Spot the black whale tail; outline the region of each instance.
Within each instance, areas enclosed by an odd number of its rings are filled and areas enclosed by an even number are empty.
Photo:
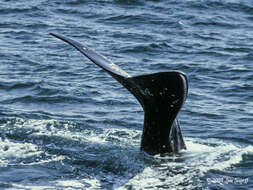
[[[187,77],[182,72],[176,71],[172,71],[143,75],[132,77],[127,73],[116,65],[106,59],[106,58],[85,46],[71,39],[55,34],[50,34],[66,42],[74,47],[93,62],[107,72],[127,89],[135,96],[142,106],[144,111],[144,125],[141,144],[141,149],[151,155],[167,153],[177,153],[182,149],[186,149],[186,147],[181,132],[180,126],[178,120],[176,118],[186,99],[188,90],[188,86]]]
[[[128,88],[135,96],[141,104],[144,110],[144,127],[142,136],[141,149],[148,153],[152,155],[160,153],[177,152],[182,149],[186,148],[185,144],[183,140],[180,128],[179,123],[176,118],[179,112],[185,101],[187,92],[187,80],[184,74],[176,71],[172,71],[170,72],[165,72],[146,75],[139,76],[127,79],[132,81],[133,87]]]

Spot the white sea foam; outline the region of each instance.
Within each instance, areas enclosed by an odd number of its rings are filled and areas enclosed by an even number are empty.
[[[86,146],[82,147],[83,155],[91,157],[99,166],[93,170],[89,170],[86,177],[80,177],[77,179],[57,179],[49,184],[39,181],[34,185],[29,182],[21,184],[12,183],[13,187],[20,188],[39,189],[54,189],[54,187],[66,189],[98,189],[103,188],[108,184],[115,189],[140,189],[159,188],[180,189],[201,187],[202,177],[211,170],[216,170],[223,171],[242,161],[242,156],[253,152],[253,146],[244,147],[214,139],[196,139],[186,138],[187,150],[180,155],[164,157],[156,156],[148,156],[144,155],[139,152],[139,147],[141,131],[130,129],[118,128],[108,128],[102,129],[98,132],[89,129],[80,131],[75,129],[75,123],[58,123],[55,121],[43,121],[37,120],[21,121],[21,119],[12,130],[16,134],[19,127],[25,130],[33,129],[33,133],[27,136],[27,142],[15,141],[5,138],[0,139],[0,166],[5,167],[9,165],[16,164],[16,160],[26,160],[31,157],[36,158],[30,162],[18,163],[20,165],[42,165],[45,163],[53,162],[57,163],[62,162],[65,158],[63,155],[51,154],[41,159],[41,154],[48,154],[43,152],[40,146],[55,150],[61,149],[75,153],[80,149],[76,150],[84,142]],[[88,151],[99,148],[104,151],[101,159],[96,153]],[[58,142],[44,142],[44,136],[57,139]],[[77,145],[74,141],[78,141]],[[81,154],[80,159],[83,159]],[[61,142],[62,138],[64,143]]]
[[[14,188],[12,189],[24,189],[41,190],[45,190],[45,189],[49,190],[53,190],[57,188],[58,189],[75,190],[95,189],[100,189],[100,183],[96,179],[92,179],[86,178],[88,179],[83,178],[85,179],[77,180],[59,180],[51,182],[47,183],[49,184],[44,184],[44,183],[33,185],[35,184],[18,184],[14,183],[13,186]]]
[[[23,158],[39,155],[42,152],[37,149],[37,146],[30,143],[24,143],[12,142],[7,139],[3,140],[0,140],[0,166],[2,166],[10,164],[14,161],[18,159]]]
[[[157,163],[149,167],[147,167],[140,173],[135,176],[122,186],[117,188],[118,190],[127,189],[130,187],[133,189],[142,189],[157,188],[161,187],[166,188],[167,185],[169,189],[185,189],[186,187],[189,189],[199,187],[201,188],[201,183],[203,183],[200,179],[210,170],[217,170],[222,171],[229,168],[238,163],[242,161],[242,155],[253,152],[253,146],[243,147],[237,146],[233,144],[226,143],[213,139],[209,140],[211,145],[210,146],[208,141],[188,139],[186,137],[186,141],[188,149],[181,156],[177,157],[168,157],[166,162],[166,158],[162,158],[156,157]]]

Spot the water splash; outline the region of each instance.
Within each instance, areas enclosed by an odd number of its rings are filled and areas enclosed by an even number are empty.
[[[179,156],[174,156],[165,158],[157,157],[152,161],[153,165],[145,168],[142,172],[138,174],[127,182],[124,186],[117,188],[118,189],[148,189],[152,188],[171,189],[202,189],[204,188],[203,184],[205,183],[205,175],[208,171],[213,170],[223,171],[232,167],[242,161],[242,156],[246,154],[253,153],[253,146],[242,147],[222,142],[215,139],[204,140],[196,139],[192,139],[186,138],[186,142],[188,149]]]

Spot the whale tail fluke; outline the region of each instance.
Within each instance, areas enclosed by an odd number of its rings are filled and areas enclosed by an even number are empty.
[[[144,111],[144,125],[141,144],[141,149],[151,155],[167,153],[177,153],[182,149],[186,149],[186,147],[181,132],[180,126],[178,120],[176,118],[186,99],[188,90],[188,84],[186,75],[178,71],[174,71],[162,72],[137,76],[132,77],[126,72],[103,56],[99,54],[87,47],[69,38],[52,33],[50,34],[66,42],[74,47],[98,66],[107,72],[127,89],[135,96],[142,106]]]
[[[126,82],[131,84],[126,85],[126,87],[138,100],[142,106],[144,111],[144,125],[141,145],[141,149],[148,153],[152,155],[160,153],[177,152],[182,149],[186,148],[185,144],[183,140],[180,128],[179,123],[176,118],[185,101],[187,95],[188,87],[187,80],[186,76],[182,73],[177,71],[170,71],[138,76],[126,79]]]

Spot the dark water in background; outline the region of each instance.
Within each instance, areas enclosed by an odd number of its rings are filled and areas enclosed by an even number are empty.
[[[126,0],[89,1],[79,0],[34,0],[28,1],[0,0],[0,132],[0,189],[219,189],[253,189],[253,30],[253,2],[249,0],[184,0],[162,1]],[[132,75],[171,70],[180,70],[188,74],[190,89],[187,101],[180,115],[181,125],[188,149],[179,156],[163,158],[144,155],[139,151],[140,138],[142,133],[143,115],[142,109],[135,99],[113,79],[78,53],[73,48],[50,36],[49,32],[64,34],[86,44],[109,58]]]

